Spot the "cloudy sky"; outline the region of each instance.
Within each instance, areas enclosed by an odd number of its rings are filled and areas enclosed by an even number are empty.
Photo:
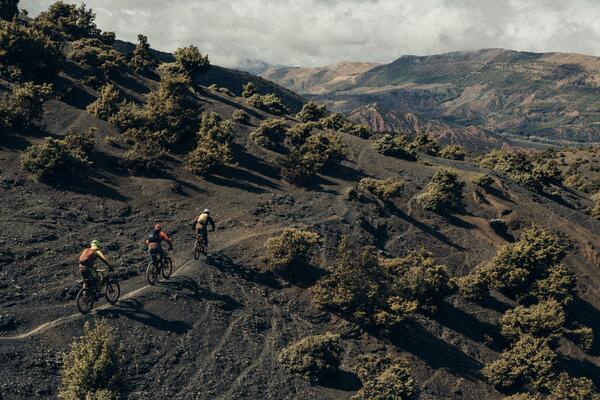
[[[274,65],[318,66],[343,61],[362,61],[389,62],[405,54],[424,55],[451,51],[498,47],[518,50],[575,52],[600,56],[600,1],[596,0],[294,0],[86,0],[87,4],[97,12],[97,23],[104,30],[115,31],[120,39],[134,41],[138,33],[146,33],[152,46],[161,50],[170,51],[180,46],[194,44],[210,55],[212,63],[234,67],[247,59],[265,61]],[[48,7],[52,0],[21,0],[21,7],[29,10],[31,17]]]

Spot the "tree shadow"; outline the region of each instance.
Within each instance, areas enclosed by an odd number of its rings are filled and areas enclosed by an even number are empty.
[[[496,188],[490,186],[485,188],[485,193],[492,195],[498,198],[509,202],[514,204],[514,201],[511,199],[504,193],[500,190]]]
[[[154,329],[179,334],[185,333],[191,329],[191,325],[183,321],[171,320],[167,320],[155,314],[144,309],[142,303],[136,299],[128,299],[121,301],[113,307],[103,310],[98,310],[97,314],[105,318],[116,319],[123,317],[141,323]]]
[[[391,342],[397,347],[420,358],[430,365],[434,369],[444,368],[459,376],[471,379],[477,380],[481,379],[480,372],[483,365],[478,361],[467,355],[455,346],[440,339],[434,336],[426,330],[416,321],[408,321],[400,328],[392,334]]]
[[[449,213],[445,213],[447,214],[442,215],[447,221],[450,224],[457,227],[465,229],[472,229],[476,227],[476,226],[456,216]]]
[[[586,377],[592,380],[597,388],[600,384],[600,367],[592,363],[587,360],[579,360],[560,354],[559,353],[557,365],[561,367],[568,371],[570,375],[577,377]]]
[[[235,263],[231,258],[220,253],[215,254],[211,254],[206,257],[206,263],[211,266],[216,268],[224,272],[233,274],[241,277],[246,280],[262,285],[275,289],[280,289],[283,287],[273,272],[266,271],[260,271],[245,268]]]
[[[261,175],[276,180],[280,180],[281,176],[278,168],[270,164],[266,163],[261,159],[246,151],[245,147],[238,144],[234,143],[232,147],[232,152],[234,153],[235,159],[239,166],[245,169],[253,171]]]
[[[583,299],[578,296],[575,296],[574,300],[569,306],[569,314],[578,322],[586,326],[594,328],[593,333],[594,334],[593,347],[589,353],[596,356],[600,354],[600,333],[597,328],[600,326],[600,311]]]
[[[353,392],[358,390],[362,387],[362,383],[358,376],[353,372],[339,369],[336,373],[328,377],[320,383],[321,386],[337,390],[348,392]]]
[[[159,286],[171,291],[183,292],[182,295],[187,296],[192,299],[202,301],[200,300],[205,300],[219,302],[223,304],[222,309],[228,311],[232,311],[243,307],[243,305],[228,295],[218,294],[201,287],[198,284],[195,280],[187,276],[176,276],[167,281],[163,281],[158,284]]]
[[[490,295],[488,295],[482,299],[475,302],[483,307],[494,310],[501,314],[503,314],[507,311],[512,308],[510,305],[503,302]]]
[[[540,194],[547,199],[572,210],[577,210],[577,208],[568,202],[559,195],[556,195],[548,193],[542,191],[538,194]]]
[[[443,302],[434,316],[435,320],[447,327],[475,341],[490,345],[490,343],[497,345],[493,347],[496,350],[500,350],[503,343],[503,339],[499,331],[497,326],[480,320],[449,303]]]
[[[314,285],[320,278],[326,275],[326,271],[314,265],[304,263],[292,266],[291,268],[284,272],[280,272],[279,275],[287,281],[297,286],[305,289],[310,287]]]
[[[465,249],[461,246],[453,242],[447,237],[441,233],[431,228],[425,224],[419,221],[407,214],[395,205],[388,203],[388,208],[394,215],[415,226],[422,231],[438,240],[447,245],[458,250],[464,251]]]
[[[359,181],[361,179],[369,176],[361,171],[351,167],[345,165],[340,163],[340,164],[328,166],[323,169],[320,174],[331,178],[338,179],[354,183]]]

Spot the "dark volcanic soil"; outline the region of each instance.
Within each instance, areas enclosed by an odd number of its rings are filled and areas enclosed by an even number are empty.
[[[600,223],[576,210],[590,201],[575,192],[560,191],[560,198],[536,195],[498,177],[495,194],[477,198],[469,184],[465,190],[466,212],[445,218],[417,210],[415,200],[437,168],[445,164],[456,168],[465,181],[480,171],[474,164],[429,158],[417,163],[385,157],[373,152],[368,141],[349,136],[344,138],[350,154],[341,167],[325,172],[311,190],[297,188],[282,181],[275,166],[276,154],[257,147],[247,139],[251,127],[237,126],[236,153],[237,167],[225,168],[204,181],[183,170],[180,159],[172,156],[162,177],[151,178],[127,176],[117,165],[123,149],[109,145],[103,137],[118,134],[110,125],[77,108],[55,101],[47,104],[43,127],[49,134],[62,135],[71,127],[99,126],[97,151],[92,160],[95,165],[56,188],[34,182],[21,172],[17,159],[25,143],[40,140],[35,136],[14,138],[0,145],[0,227],[4,233],[0,241],[0,399],[56,398],[62,354],[86,322],[101,317],[115,326],[127,357],[127,372],[131,399],[349,399],[362,384],[348,367],[353,357],[366,351],[399,352],[414,368],[420,399],[502,399],[480,376],[481,366],[497,357],[499,338],[497,319],[512,303],[499,295],[482,306],[452,297],[436,315],[418,317],[394,337],[381,337],[313,307],[310,288],[324,270],[340,237],[346,233],[356,245],[373,244],[391,257],[425,246],[458,277],[490,258],[506,240],[489,228],[488,221],[501,215],[512,222],[514,236],[533,222],[559,232],[570,252],[564,263],[578,275],[580,297],[573,309],[579,320],[600,332]],[[325,386],[312,386],[284,370],[276,360],[278,350],[300,337],[328,331],[341,333],[345,350],[341,374]],[[93,238],[101,239],[122,280],[123,298],[115,307],[101,302],[90,316],[78,315],[74,300],[78,287],[77,254]],[[311,270],[293,285],[265,270],[260,255],[265,240],[288,226],[307,227],[323,234],[324,245]],[[149,288],[143,275],[147,259],[142,242],[153,223],[162,222],[175,239],[175,276]],[[347,200],[346,190],[364,176],[404,178],[407,186],[402,197],[392,208]],[[212,209],[219,229],[211,236],[210,256],[192,261],[193,237],[187,222],[206,206]],[[574,374],[588,376],[600,385],[600,360],[597,349],[588,356],[565,338],[561,344],[562,364]],[[204,107],[228,116],[242,104],[240,99],[204,92]],[[252,126],[265,115],[253,109]]]

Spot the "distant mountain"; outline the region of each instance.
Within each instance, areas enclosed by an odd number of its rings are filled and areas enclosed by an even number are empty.
[[[380,130],[394,129],[395,121],[407,112],[418,114],[423,118],[436,120],[464,127],[475,126],[495,133],[568,141],[600,141],[600,58],[575,54],[518,52],[500,49],[489,49],[471,52],[457,52],[431,56],[404,56],[389,64],[374,66],[365,65],[365,69],[355,68],[356,74],[350,74],[336,66],[321,68],[297,68],[266,70],[263,76],[295,91],[309,95],[337,111],[357,115],[357,110],[375,104],[386,111],[371,127]]]
[[[236,67],[238,69],[255,75],[259,75],[269,69],[271,65],[263,61],[259,60],[247,59],[240,61]]]

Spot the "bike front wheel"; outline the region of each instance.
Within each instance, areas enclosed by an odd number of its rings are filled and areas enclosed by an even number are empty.
[[[110,281],[106,284],[105,291],[105,297],[108,302],[113,305],[116,304],[119,299],[121,292],[120,286],[119,282],[114,281]]]
[[[82,288],[78,293],[76,297],[77,308],[82,314],[86,314],[90,312],[93,307],[95,301],[94,299],[94,295],[90,289],[86,288]]]
[[[156,283],[158,276],[158,272],[156,267],[154,263],[150,262],[147,268],[146,275],[147,280],[150,285],[154,285]]]
[[[197,260],[198,260],[203,253],[203,246],[201,240],[196,240],[194,248],[194,259]]]
[[[172,261],[170,257],[166,257],[163,261],[162,266],[162,275],[164,279],[168,279],[171,276],[173,268]]]

